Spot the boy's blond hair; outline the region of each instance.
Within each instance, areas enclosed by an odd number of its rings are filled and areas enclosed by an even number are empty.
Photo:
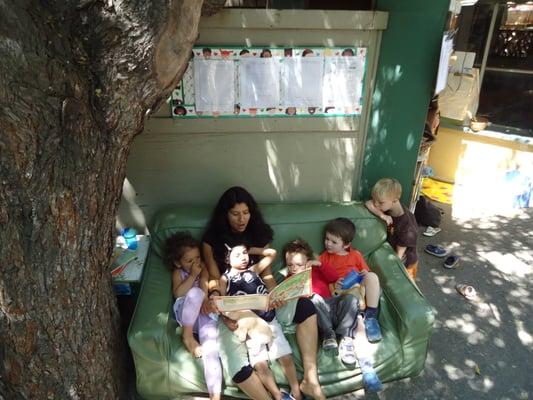
[[[402,192],[402,187],[398,180],[391,178],[383,178],[378,180],[372,189],[371,195],[373,199],[378,200],[388,199],[395,200],[400,200]]]

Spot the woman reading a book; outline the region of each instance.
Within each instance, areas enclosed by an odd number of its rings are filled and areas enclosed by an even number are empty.
[[[264,221],[256,202],[251,194],[242,187],[232,187],[221,196],[214,210],[203,239],[202,251],[211,278],[209,295],[221,295],[212,282],[217,282],[226,270],[225,259],[227,248],[244,242],[249,248],[250,262],[258,263],[265,248],[268,248],[273,238],[273,232],[270,226]],[[296,323],[296,336],[303,362],[304,376],[299,388],[303,393],[315,399],[325,399],[318,380],[317,363],[317,321],[316,310],[309,299],[302,298],[289,302],[277,310],[278,318],[282,324]],[[246,345],[238,340],[230,331],[237,329],[237,322],[224,317],[219,324],[219,341],[221,345],[220,351],[224,367],[228,369],[234,382],[252,399],[266,399],[271,398],[248,361]],[[268,289],[273,289],[276,285],[271,268],[267,267],[261,272],[261,277]]]

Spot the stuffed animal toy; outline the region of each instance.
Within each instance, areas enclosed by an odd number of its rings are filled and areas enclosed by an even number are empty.
[[[248,336],[255,339],[258,343],[271,344],[274,336],[273,332],[269,324],[252,311],[247,310],[243,311],[228,312],[224,314],[231,319],[238,321],[238,328],[233,332],[241,342],[245,342]]]
[[[356,297],[359,301],[359,311],[362,311],[366,309],[365,294],[365,290],[364,286],[358,284],[354,286],[345,290],[340,289],[336,289],[333,284],[332,287],[333,288],[332,292],[335,296],[347,294],[351,294]]]

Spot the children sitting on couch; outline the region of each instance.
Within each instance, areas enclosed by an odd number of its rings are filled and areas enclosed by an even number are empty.
[[[289,276],[299,273],[312,267],[311,278],[313,295],[311,299],[317,310],[318,326],[322,339],[322,346],[324,350],[337,349],[337,336],[340,337],[339,351],[342,361],[346,364],[354,364],[356,360],[352,340],[354,336],[357,322],[358,306],[358,299],[350,294],[343,296],[332,296],[330,291],[329,284],[337,282],[339,278],[339,274],[333,267],[314,258],[312,248],[305,240],[297,239],[288,243],[284,248],[283,252]]]
[[[285,245],[283,252],[289,276],[299,273],[312,267],[311,278],[313,295],[311,299],[317,310],[319,330],[323,338],[323,350],[333,349],[337,347],[336,337],[340,336],[339,349],[339,354],[343,363],[350,365],[358,361],[363,375],[363,381],[367,392],[376,392],[381,390],[383,386],[373,367],[373,356],[364,331],[364,323],[362,317],[358,312],[358,299],[351,294],[344,294],[336,296],[331,295],[329,284],[339,282],[339,274],[333,267],[314,258],[312,249],[308,243],[301,239],[296,239]]]
[[[324,241],[325,249],[318,259],[323,263],[326,263],[334,267],[337,271],[340,278],[336,284],[336,289],[341,289],[344,278],[353,270],[363,276],[361,284],[365,290],[365,299],[366,307],[364,311],[364,322],[367,338],[369,342],[376,342],[380,341],[382,337],[378,319],[378,310],[380,293],[381,291],[378,276],[369,269],[361,253],[351,247],[351,243],[355,236],[355,226],[348,218],[336,218],[326,224]]]

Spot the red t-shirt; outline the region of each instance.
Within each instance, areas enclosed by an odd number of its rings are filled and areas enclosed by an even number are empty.
[[[365,270],[369,271],[370,270],[365,261],[361,253],[353,248],[350,248],[348,254],[344,255],[332,254],[325,251],[320,255],[319,260],[323,263],[328,264],[335,268],[338,273],[340,278],[344,278],[353,268],[358,272]]]
[[[327,263],[323,262],[321,266],[312,268],[312,289],[313,293],[318,294],[323,298],[327,298],[331,297],[331,292],[329,286],[330,283],[335,283],[339,279],[339,275],[335,268],[334,268]]]

